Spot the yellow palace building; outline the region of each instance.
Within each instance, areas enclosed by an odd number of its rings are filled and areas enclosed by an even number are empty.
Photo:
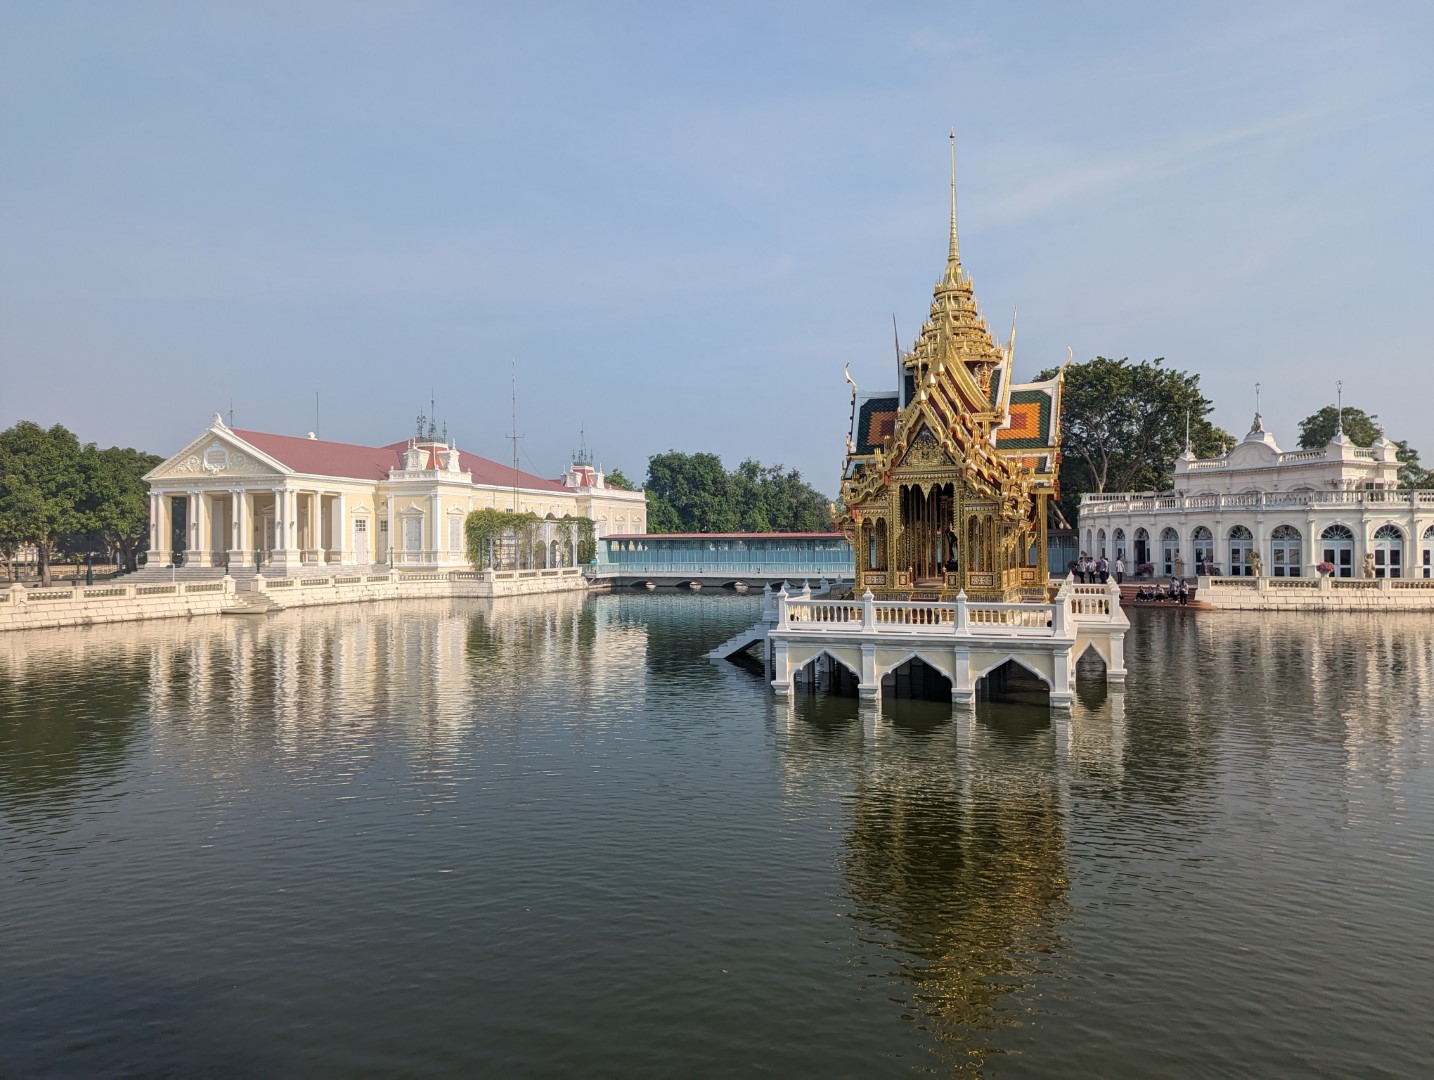
[[[567,472],[557,480],[540,477],[458,449],[433,430],[387,446],[373,447],[229,428],[218,414],[200,436],[149,473],[151,533],[148,557],[151,568],[179,561],[191,566],[296,570],[308,566],[403,565],[418,568],[455,568],[467,565],[463,524],[468,513],[481,508],[533,513],[540,518],[585,517],[593,521],[595,534],[644,532],[646,524],[645,494],[609,487],[587,451],[579,451]]]

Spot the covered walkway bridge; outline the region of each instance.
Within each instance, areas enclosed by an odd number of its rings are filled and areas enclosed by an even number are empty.
[[[632,534],[607,536],[598,540],[595,574],[617,586],[761,588],[764,584],[778,587],[784,582],[853,580],[855,560],[849,542],[839,533],[771,533]]]

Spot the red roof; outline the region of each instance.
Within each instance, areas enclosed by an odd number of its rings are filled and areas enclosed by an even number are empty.
[[[388,479],[389,469],[401,468],[403,454],[409,447],[407,440],[377,448],[343,443],[235,429],[235,435],[263,453],[298,473],[374,481]],[[475,484],[512,488],[514,482],[514,471],[512,467],[460,450],[460,467],[471,472]],[[561,483],[519,471],[516,483],[524,489],[565,490]],[[428,451],[425,468],[436,468],[433,447],[424,447]]]
[[[738,539],[742,540],[761,539],[844,539],[843,534],[833,531],[819,532],[700,533],[654,534],[608,534],[602,539],[611,540],[660,539]]]

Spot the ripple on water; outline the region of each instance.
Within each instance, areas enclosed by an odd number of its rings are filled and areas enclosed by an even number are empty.
[[[701,655],[756,616],[756,598],[619,595],[526,603],[436,602],[288,612],[261,622],[214,619],[0,636],[0,1072],[81,1074],[701,1074],[757,1068],[784,1075],[1416,1075],[1430,1056],[1434,802],[1429,770],[1434,634],[1426,619],[1136,613],[1124,694],[1085,682],[1068,721],[1039,710],[984,705],[973,717],[928,702],[772,701],[759,677]]]

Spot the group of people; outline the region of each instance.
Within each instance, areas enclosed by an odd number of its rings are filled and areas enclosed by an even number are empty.
[[[1073,570],[1082,584],[1108,584],[1113,570],[1117,584],[1122,583],[1126,567],[1122,556],[1117,556],[1113,564],[1103,555],[1098,558],[1092,558],[1085,552],[1081,552],[1079,559],[1075,562]]]
[[[1190,586],[1184,578],[1172,579],[1168,587],[1154,584],[1147,586],[1142,586],[1137,592],[1134,600],[1156,602],[1173,601],[1183,605],[1187,604],[1190,592]]]

